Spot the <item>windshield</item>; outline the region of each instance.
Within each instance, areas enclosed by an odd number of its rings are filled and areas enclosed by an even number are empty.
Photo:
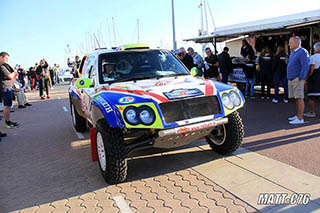
[[[156,78],[168,76],[188,75],[190,74],[182,64],[171,52],[163,50],[149,50],[147,51],[126,51],[102,54],[100,57],[99,72],[100,83],[109,83],[119,81],[134,80],[152,78]]]

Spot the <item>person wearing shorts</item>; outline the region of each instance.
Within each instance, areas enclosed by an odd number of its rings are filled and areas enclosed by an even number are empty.
[[[20,125],[16,122],[12,122],[10,119],[10,108],[12,104],[13,93],[12,92],[12,87],[13,85],[11,80],[15,75],[14,71],[9,64],[7,64],[9,58],[9,54],[5,52],[1,52],[0,55],[0,90],[4,107],[3,112],[5,120],[5,127],[7,128],[11,128],[19,126]]]
[[[288,87],[289,93],[289,98],[294,98],[296,101],[296,106],[297,114],[289,118],[289,124],[303,124],[304,122],[303,116],[305,104],[304,103],[304,85],[306,77],[308,73],[309,63],[307,50],[301,47],[301,39],[297,36],[292,36],[289,41],[289,46],[291,51],[288,63],[287,70]]]

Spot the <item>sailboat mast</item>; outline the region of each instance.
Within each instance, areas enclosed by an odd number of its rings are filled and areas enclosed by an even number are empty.
[[[138,41],[138,45],[140,42],[140,38],[139,35],[140,37],[139,32],[139,19],[137,19],[137,31]]]

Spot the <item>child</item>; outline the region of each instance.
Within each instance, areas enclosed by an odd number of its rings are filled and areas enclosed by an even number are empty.
[[[254,95],[254,82],[255,74],[256,70],[254,61],[252,60],[252,56],[250,55],[248,55],[248,59],[244,68],[244,70],[246,78],[246,82],[245,95],[248,96],[249,94],[249,87],[250,89],[250,98],[255,98]]]

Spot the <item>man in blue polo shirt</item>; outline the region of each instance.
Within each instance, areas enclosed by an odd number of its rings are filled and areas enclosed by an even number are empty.
[[[308,68],[309,64],[308,57],[308,51],[301,47],[301,39],[297,36],[292,36],[289,41],[289,45],[291,52],[288,63],[287,70],[287,74],[289,94],[289,98],[294,98],[296,101],[297,114],[292,117],[288,118],[290,124],[304,124],[303,114],[305,105],[304,102],[304,85],[306,77],[308,73]]]

